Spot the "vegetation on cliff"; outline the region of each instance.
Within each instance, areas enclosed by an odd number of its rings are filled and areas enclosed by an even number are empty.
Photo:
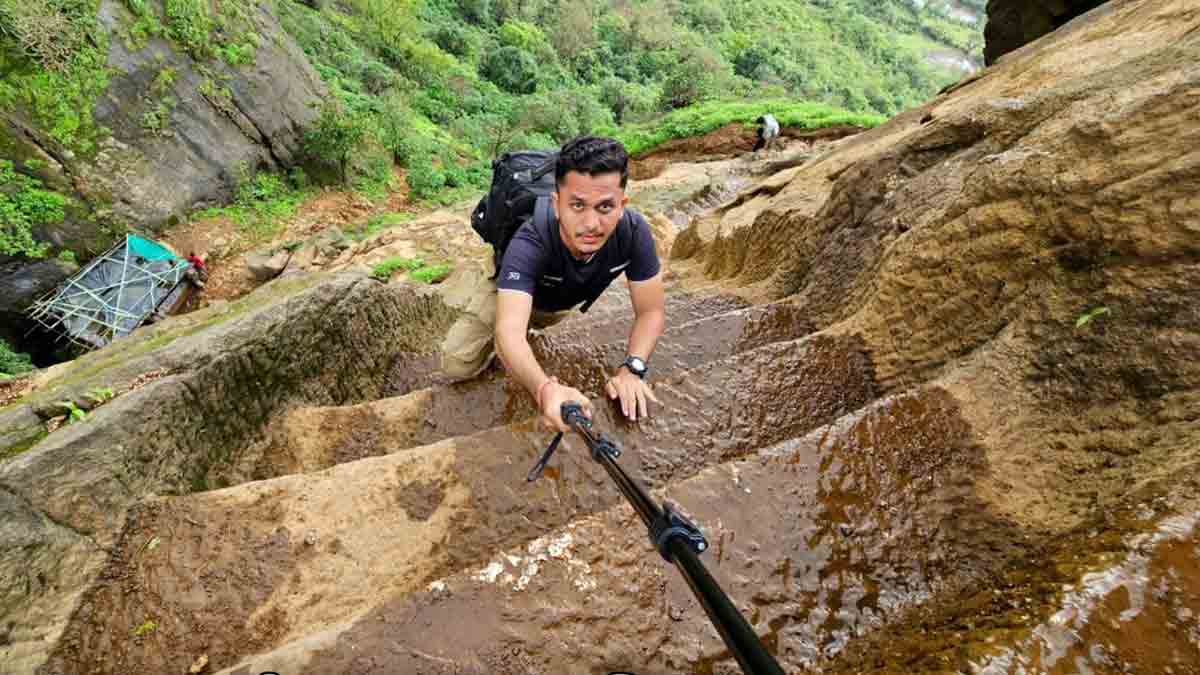
[[[290,0],[120,0],[102,8],[100,0],[52,0],[36,3],[0,0],[0,107],[19,113],[54,153],[69,157],[91,153],[111,131],[96,124],[91,111],[113,75],[107,59],[111,39],[136,52],[161,39],[193,59],[204,76],[198,93],[218,107],[228,97],[222,69],[251,67],[264,38],[256,28],[257,12],[276,15],[334,94],[309,132],[306,147],[310,168],[329,167],[318,179],[340,180],[368,193],[388,183],[394,162],[403,166],[414,195],[448,202],[479,188],[491,177],[487,161],[508,147],[547,147],[585,131],[617,134],[642,151],[663,140],[710,130],[716,123],[751,122],[761,110],[738,102],[765,101],[785,123],[806,126],[846,122],[869,125],[923,100],[958,74],[933,66],[925,56],[941,49],[976,55],[982,50],[982,2],[929,2],[920,7],[904,0],[761,0],[679,0],[667,3],[614,0],[351,0],[342,3]],[[149,89],[160,97],[141,119],[144,130],[170,136],[166,123],[177,100],[166,94],[177,73],[166,66]],[[23,235],[25,225],[5,215],[2,225],[9,240]],[[39,171],[13,156],[18,172],[33,175]],[[663,115],[700,105],[698,112]]]

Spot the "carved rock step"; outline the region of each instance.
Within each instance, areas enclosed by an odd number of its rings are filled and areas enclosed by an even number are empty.
[[[884,626],[931,598],[977,584],[1004,562],[1007,547],[1023,534],[989,515],[972,493],[983,457],[951,396],[939,389],[930,388],[888,398],[803,436],[758,452],[754,457],[710,468],[666,488],[665,496],[685,509],[704,530],[712,548],[700,558],[790,672],[819,665],[853,638]],[[523,545],[502,548],[470,568],[424,582],[419,593],[397,592],[351,621],[242,663],[234,672],[583,673],[618,671],[665,673],[739,672],[681,577],[652,550],[639,518],[622,502],[610,510],[563,525]]]
[[[582,516],[611,508],[620,498],[600,468],[569,438],[540,483],[527,484],[524,476],[549,439],[527,424],[494,429],[386,456],[350,462],[319,473],[292,476],[183,497],[153,500],[133,514],[102,580],[89,593],[58,651],[60,660],[86,660],[89,672],[183,672],[203,648],[215,669],[351,619],[383,601],[423,589],[436,578],[485,565],[494,551],[519,547]],[[853,340],[816,337],[771,344],[672,377],[660,385],[661,412],[638,427],[618,423],[605,407],[598,410],[596,422],[624,446],[623,464],[655,486],[681,481],[708,467],[808,432],[866,404],[873,397],[868,364]],[[162,617],[163,623],[140,644],[126,635],[149,617]]]
[[[468,382],[430,387],[402,396],[353,406],[305,408],[288,412],[266,442],[245,452],[227,482],[242,482],[245,477],[263,478],[313,471],[360,458],[390,453],[535,417],[534,403],[524,389],[497,372]],[[741,309],[701,319],[668,330],[660,340],[653,362],[656,383],[703,364],[780,340],[793,340],[810,332],[807,325],[794,306],[782,303]],[[603,373],[621,360],[627,347],[624,339],[600,346],[560,334],[538,336],[532,343],[539,360],[564,383],[594,395],[603,395]]]
[[[583,345],[602,345],[617,341],[626,342],[632,326],[632,311],[626,290],[613,286],[587,314],[573,312],[568,318],[558,324],[540,332],[540,340],[549,339],[564,343],[574,342]],[[748,307],[749,303],[737,297],[725,295],[698,296],[669,288],[666,301],[667,326],[681,326],[698,320]],[[398,396],[447,382],[439,373],[440,365],[439,358],[434,354],[413,355],[405,354],[392,365],[385,396]]]

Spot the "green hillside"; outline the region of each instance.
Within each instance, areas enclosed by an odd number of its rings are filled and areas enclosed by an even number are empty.
[[[869,125],[924,100],[963,72],[937,68],[931,54],[977,57],[981,50],[981,0],[841,0],[337,0],[121,0],[129,12],[115,33],[130,48],[140,48],[153,38],[165,39],[197,60],[250,68],[260,39],[248,20],[256,10],[275,14],[334,94],[307,138],[308,167],[323,181],[342,180],[366,192],[380,192],[396,162],[407,169],[410,187],[418,198],[454,199],[487,183],[489,159],[509,147],[548,147],[585,131],[617,134],[642,151],[666,139],[705,131],[729,121],[751,122],[767,100],[780,118],[804,126],[846,122]],[[98,21],[99,0],[48,0],[44,4],[0,0],[0,105],[21,105],[45,132],[71,150],[88,154],[107,131],[91,122],[89,111],[108,83],[105,36]],[[146,130],[160,128],[174,100],[166,100],[141,120]],[[221,101],[220,80],[209,77],[201,94],[210,100]]]
[[[316,8],[290,0],[276,0],[286,28],[298,41],[343,105],[326,110],[328,136],[349,133],[368,145],[374,135],[380,155],[358,152],[351,172],[363,177],[382,176],[388,152],[409,169],[409,183],[418,197],[444,194],[446,188],[481,185],[487,178],[486,160],[508,147],[545,147],[586,131],[615,132],[621,126],[639,122],[639,138],[665,139],[677,134],[644,128],[647,122],[673,110],[711,101],[795,100],[799,107],[780,111],[797,123],[813,114],[830,119],[829,105],[868,124],[924,100],[962,73],[939,71],[927,63],[926,54],[939,48],[977,56],[982,46],[981,26],[952,17],[946,3],[917,7],[905,0],[676,0],[672,2],[529,0],[351,0],[346,4],[315,2]],[[982,0],[958,4],[982,14]],[[320,146],[325,154],[337,149],[335,142]]]

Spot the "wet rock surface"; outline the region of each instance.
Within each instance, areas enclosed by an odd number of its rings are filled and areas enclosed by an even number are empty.
[[[293,410],[281,419],[277,435],[260,448],[249,448],[241,464],[243,474],[261,478],[302,471],[312,471],[363,457],[379,455],[536,417],[532,399],[524,389],[504,378],[501,372],[494,371],[471,381],[419,390],[403,397],[384,399],[359,406]],[[741,309],[684,323],[668,331],[654,357],[656,379],[671,379],[703,364],[774,342],[789,341],[806,333],[803,318],[788,304]],[[627,346],[623,339],[598,346],[576,330],[538,336],[531,342],[540,362],[564,383],[599,397],[605,377],[623,360]]]
[[[169,641],[116,650],[106,639],[139,612],[174,617],[173,636],[205,636],[212,664],[224,668],[243,642],[240,630],[260,616],[286,616],[289,624],[268,640],[274,645],[295,626],[333,625],[352,618],[389,597],[419,591],[438,576],[485,563],[495,551],[530,541],[583,515],[612,507],[620,500],[599,467],[570,439],[541,484],[529,485],[524,477],[549,437],[528,421],[401,452],[402,447],[389,447],[387,455],[339,465],[327,473],[300,475],[169,501],[166,508],[125,528],[129,550],[157,535],[165,552],[159,556],[117,556],[111,560],[103,578],[124,578],[126,585],[99,584],[85,603],[101,610],[76,616],[51,664],[72,671],[85,663],[98,672],[164,671],[186,666],[180,649],[168,649]],[[863,405],[871,395],[870,369],[853,344],[821,339],[767,345],[662,382],[657,396],[664,402],[656,416],[636,427],[618,421],[607,408],[596,419],[626,446],[625,460],[654,485],[674,484],[705,468],[801,434]],[[262,561],[263,546],[280,538],[290,543],[268,564]],[[765,398],[790,402],[776,411],[748,414]],[[257,599],[227,597],[242,583],[254,583]],[[188,613],[179,598],[208,598]],[[248,510],[248,503],[272,509],[273,519]],[[269,564],[272,576],[244,576]],[[375,521],[382,537],[359,527]],[[98,664],[88,655],[98,652],[111,655]],[[192,547],[208,546],[203,557]],[[242,522],[236,514],[257,514]],[[218,544],[232,538],[238,546]]]
[[[8,638],[0,648],[0,660],[25,673],[34,669],[26,664],[53,643],[100,564],[121,535],[129,508],[155,494],[182,494],[219,487],[218,475],[231,450],[259,437],[275,410],[290,401],[341,403],[374,398],[383,385],[386,358],[398,350],[422,348],[452,317],[435,299],[349,275],[309,283],[311,288],[268,288],[247,303],[246,313],[215,314],[197,325],[180,327],[155,337],[136,336],[116,350],[101,350],[71,365],[61,385],[48,387],[0,416],[22,424],[39,425],[23,415],[43,401],[63,399],[65,392],[105,384],[120,388],[137,373],[156,371],[160,376],[93,411],[85,423],[70,425],[0,465],[0,493],[11,498],[4,510],[25,515],[6,521],[0,552],[0,591]],[[284,299],[271,302],[271,291],[285,293]],[[342,344],[345,350],[326,351],[328,344]],[[112,361],[124,349],[125,360]]]
[[[738,602],[773,652],[792,667],[817,665],[858,635],[878,627],[931,596],[953,592],[997,567],[1015,544],[1013,528],[990,519],[970,498],[970,482],[982,458],[945,392],[931,390],[889,400],[795,440],[766,448],[747,459],[710,469],[663,492],[707,527],[709,569]],[[497,554],[457,574],[431,582],[424,591],[381,605],[345,630],[330,647],[317,653],[307,667],[319,672],[586,673],[626,670],[643,673],[729,673],[732,660],[680,577],[649,550],[642,527],[628,507],[620,506]],[[243,673],[283,666],[267,655],[230,672]],[[430,631],[439,625],[462,625],[454,632]],[[980,532],[996,546],[978,547]],[[454,618],[471,616],[469,627]]]

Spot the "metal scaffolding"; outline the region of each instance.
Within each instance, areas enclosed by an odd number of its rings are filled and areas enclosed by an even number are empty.
[[[96,349],[130,333],[153,316],[157,318],[168,313],[187,289],[185,277],[190,265],[187,261],[179,259],[168,249],[150,240],[127,234],[124,240],[87,264],[84,268],[30,308],[27,314],[48,332],[67,340],[86,351]]]

